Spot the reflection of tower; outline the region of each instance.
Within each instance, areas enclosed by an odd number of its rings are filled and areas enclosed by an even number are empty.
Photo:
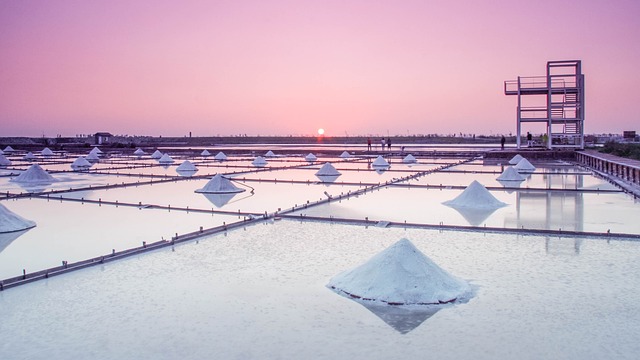
[[[559,230],[584,231],[584,210],[583,193],[579,190],[583,185],[583,175],[568,172],[564,169],[550,175],[543,175],[548,189],[556,189],[547,191],[533,190],[516,190],[516,218],[505,218],[505,226],[509,227],[545,229],[550,230]]]
[[[569,172],[568,169],[547,169],[553,174],[543,174],[547,189],[558,189],[543,191],[521,190],[516,191],[516,198],[515,207],[516,211],[515,218],[505,218],[505,227],[528,228],[551,230],[584,231],[584,203],[583,192],[579,189],[583,188],[583,175]],[[575,253],[579,253],[580,240],[575,240]],[[548,253],[551,246],[554,242],[548,238],[546,249]]]

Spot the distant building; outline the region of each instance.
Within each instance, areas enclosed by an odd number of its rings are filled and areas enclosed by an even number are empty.
[[[626,141],[635,141],[637,136],[636,133],[636,131],[623,131],[623,139]]]
[[[99,145],[106,144],[110,143],[110,138],[114,136],[113,135],[107,132],[98,132],[94,134],[94,138],[95,144]]]

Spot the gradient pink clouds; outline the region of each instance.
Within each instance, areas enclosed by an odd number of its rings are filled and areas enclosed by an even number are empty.
[[[515,99],[502,94],[502,81],[522,75],[544,75],[546,60],[582,59],[587,87],[587,132],[619,132],[637,127],[635,86],[639,83],[640,48],[635,44],[640,37],[640,26],[634,17],[640,12],[640,3],[633,1],[542,1],[534,2],[360,1],[76,1],[53,0],[47,1],[0,1],[0,136],[73,134],[106,131],[121,134],[184,135],[191,131],[196,135],[259,134],[264,135],[313,134],[322,126],[328,136],[348,134],[467,133],[507,133],[515,131]]]

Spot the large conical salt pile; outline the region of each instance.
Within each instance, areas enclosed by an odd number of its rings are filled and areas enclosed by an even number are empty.
[[[89,152],[91,153],[95,153],[93,154],[99,155],[103,153],[99,148],[95,147]]]
[[[452,207],[458,207],[480,209],[494,209],[507,205],[497,199],[481,184],[477,181],[475,179],[465,190],[454,199],[442,203]]]
[[[76,169],[85,169],[90,168],[93,164],[85,159],[83,156],[79,156],[71,165],[71,168],[75,170]]]
[[[49,174],[41,167],[37,164],[32,164],[27,170],[23,172],[15,178],[9,180],[13,182],[24,183],[49,183],[53,182],[57,180]]]
[[[514,165],[519,164],[517,163],[523,159],[523,158],[520,154],[516,154],[510,161],[509,159],[509,164]]]
[[[496,178],[497,180],[502,181],[521,181],[525,180],[525,177],[521,175],[518,172],[514,167],[510,166],[509,166],[504,169],[504,170],[501,175]]]
[[[345,151],[343,151],[343,152],[339,157],[343,159],[348,159],[352,157],[352,156],[349,152]]]
[[[157,161],[161,164],[169,164],[174,163],[174,160],[166,153]]]
[[[222,161],[227,160],[227,155],[222,152],[218,152],[214,157],[215,160]]]
[[[160,159],[163,155],[163,153],[158,150],[156,150],[150,157],[154,159]]]
[[[0,155],[4,155],[4,151],[0,149]]]
[[[31,161],[36,159],[35,155],[31,152],[28,152],[23,158],[24,160]]]
[[[236,193],[245,191],[245,189],[240,188],[236,186],[228,179],[220,174],[216,174],[204,187],[195,191],[199,193],[212,193],[216,194],[231,193]]]
[[[535,171],[536,168],[525,158],[524,158],[518,162],[514,167],[518,172],[531,172]]]
[[[54,154],[52,150],[51,150],[47,147],[45,148],[41,151],[41,154],[44,156],[53,156]]]
[[[11,165],[11,161],[8,159],[2,154],[0,154],[0,166],[9,166]]]
[[[146,154],[146,152],[140,148],[137,148],[134,152],[133,154],[137,156],[141,156]]]
[[[411,154],[408,154],[404,159],[403,157],[403,162],[406,163],[414,163],[418,160]]]
[[[0,233],[3,233],[19,231],[31,228],[36,226],[36,223],[30,220],[28,220],[12,212],[0,203]]]
[[[185,160],[184,162],[179,165],[176,169],[176,171],[181,172],[179,171],[188,172],[193,172],[198,171],[198,168],[192,163],[188,160]]]
[[[209,156],[212,154],[206,149],[202,151],[200,155],[204,157]]]
[[[305,156],[305,160],[309,161],[310,162],[316,161],[317,159],[317,158],[313,153],[309,153],[309,154]]]
[[[267,157],[274,157],[276,156],[274,152],[270,150],[264,155]]]
[[[10,146],[7,146],[3,151],[5,152],[3,153],[11,153],[16,151]]]
[[[91,162],[98,162],[99,160],[98,154],[94,153],[90,153],[84,158],[87,160]]]
[[[389,163],[380,155],[373,161],[372,166],[377,167],[389,167]]]
[[[421,252],[407,239],[401,239],[360,266],[337,275],[330,280],[327,286],[337,292],[359,300],[372,301],[393,305],[419,305],[442,304],[453,302],[470,292],[470,285],[465,281],[453,276],[441,268]]]
[[[342,174],[331,164],[331,163],[327,162],[314,174],[317,176],[338,176]]]
[[[267,165],[267,161],[263,157],[259,156],[257,156],[252,163],[255,166],[263,166]]]

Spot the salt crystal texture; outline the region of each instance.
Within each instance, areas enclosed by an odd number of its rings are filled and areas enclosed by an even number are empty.
[[[436,264],[419,250],[407,239],[403,238],[378,254],[360,266],[337,275],[330,280],[327,286],[337,292],[359,300],[374,301],[391,305],[427,305],[451,303],[470,292],[470,285],[465,281],[453,276]]]
[[[4,205],[0,204],[0,233],[3,233],[19,231],[31,228],[36,226],[36,223],[34,221],[28,220],[12,212],[7,208]]]
[[[506,204],[497,199],[481,184],[478,181],[474,180],[465,190],[454,199],[442,203],[444,204],[453,207],[471,208],[480,209],[493,209],[505,206]]]
[[[220,174],[216,174],[204,187],[195,191],[195,192],[200,193],[224,194],[225,193],[237,193],[245,191],[245,189],[242,189],[236,186],[228,179]]]
[[[21,183],[49,183],[58,181],[37,164],[33,164],[25,171],[16,177],[9,180],[9,181]]]

